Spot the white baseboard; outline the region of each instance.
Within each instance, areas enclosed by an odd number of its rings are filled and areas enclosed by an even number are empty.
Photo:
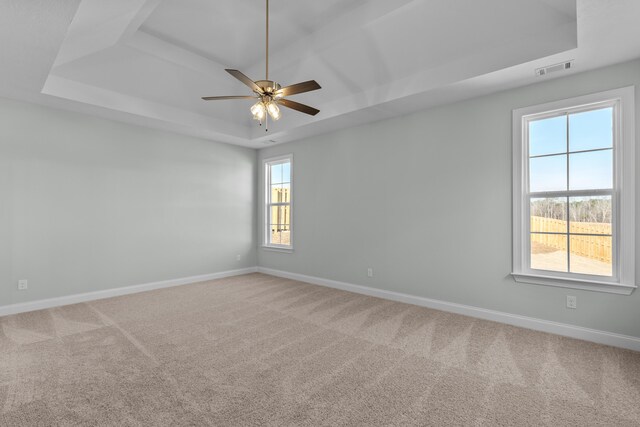
[[[632,350],[640,351],[640,338],[534,318],[422,297],[305,275],[261,267],[250,267],[241,269],[142,284],[60,297],[0,306],[0,316],[8,315],[44,309],[153,290],[257,272],[371,296],[430,308],[540,331]]]
[[[640,338],[550,321],[465,305],[421,297],[385,290],[326,279],[261,267],[257,267],[258,272],[266,274],[314,284],[366,295],[430,308],[511,325],[607,345],[640,351]]]
[[[212,280],[257,272],[257,267],[250,267],[241,269],[225,271],[221,272],[187,277],[116,288],[46,299],[0,306],[0,316],[4,316],[14,314],[38,310],[73,304],[142,292]]]

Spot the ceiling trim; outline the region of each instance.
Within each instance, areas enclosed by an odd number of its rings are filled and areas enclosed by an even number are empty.
[[[53,75],[49,75],[42,92],[42,93],[118,111],[188,127],[198,128],[214,139],[225,142],[245,145],[249,141],[248,128],[225,121],[150,101],[78,82]]]

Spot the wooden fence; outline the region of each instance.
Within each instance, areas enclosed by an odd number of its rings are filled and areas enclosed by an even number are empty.
[[[535,232],[567,233],[567,225],[566,221],[546,218],[543,217],[531,216],[531,241],[558,250],[567,250],[567,239],[566,234],[535,234]],[[601,261],[607,263],[611,263],[612,259],[612,238],[609,236],[592,236],[570,235],[570,242],[571,253],[577,255]],[[576,222],[570,222],[570,233],[601,234],[611,234],[611,224]]]

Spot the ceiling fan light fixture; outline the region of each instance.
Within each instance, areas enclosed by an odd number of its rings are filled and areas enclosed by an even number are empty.
[[[270,117],[275,121],[279,120],[281,116],[280,110],[278,106],[274,101],[270,100],[267,104],[267,111]]]
[[[260,100],[252,106],[250,110],[253,116],[253,119],[260,121],[262,121],[263,120],[265,116],[266,110],[265,106],[262,100]]]

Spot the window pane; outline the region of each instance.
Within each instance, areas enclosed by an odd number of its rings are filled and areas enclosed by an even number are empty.
[[[567,234],[541,234],[531,233],[531,269],[563,272],[567,272],[568,268],[567,251]]]
[[[291,181],[291,163],[287,162],[282,164],[282,182],[285,183],[290,183]]]
[[[557,155],[530,159],[530,192],[553,191],[567,191],[567,172],[566,155]]]
[[[601,109],[572,114],[569,117],[569,147],[570,151],[579,151],[605,148],[609,148],[613,146],[613,108],[610,107]]]
[[[275,164],[270,167],[271,177],[271,184],[279,184],[283,182],[283,165],[281,164]]]
[[[612,234],[612,209],[611,196],[594,196],[592,197],[573,197],[569,199],[570,233],[591,234]]]
[[[270,219],[271,223],[290,225],[290,206],[271,206],[271,217]]]
[[[271,239],[270,244],[286,245],[290,245],[290,233],[291,229],[289,224],[272,224],[270,227],[270,231]]]
[[[567,209],[566,198],[532,198],[530,204],[530,213],[531,227],[530,231],[535,232],[542,232],[567,233],[567,225],[566,221]]]
[[[271,203],[290,203],[290,184],[277,184],[271,186]]]
[[[612,276],[612,237],[606,236],[578,236],[572,235],[570,238],[570,258],[571,272],[575,273],[596,275],[603,276]]]
[[[281,237],[281,244],[285,245],[289,245],[291,244],[290,237],[290,225],[286,224],[280,224],[279,226]]]
[[[607,189],[612,188],[613,182],[613,164],[612,149],[592,152],[574,154],[570,154],[570,165],[569,163],[570,173],[569,180],[570,190]]]
[[[270,227],[270,243],[275,244],[281,244],[281,236],[278,225],[273,223]]]
[[[566,115],[533,121],[529,122],[529,155],[533,156],[562,153],[567,151],[567,146]]]
[[[268,182],[266,184],[266,203],[264,217],[265,215],[267,224],[266,236],[266,244],[286,247],[291,245],[292,193],[291,194],[292,164],[292,160],[288,157],[272,161],[267,163]]]

